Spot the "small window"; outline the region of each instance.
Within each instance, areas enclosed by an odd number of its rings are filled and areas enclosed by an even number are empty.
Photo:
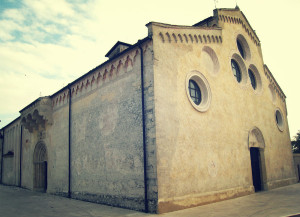
[[[252,86],[255,91],[257,84],[256,83],[256,79],[254,74],[249,68],[248,72],[251,83]]]
[[[243,47],[240,41],[238,39],[237,42],[237,46],[240,53],[243,58],[245,59],[245,55]]]
[[[236,61],[235,60],[231,60],[231,64],[233,75],[235,76],[237,81],[240,82],[241,82],[241,72],[239,67]]]
[[[191,79],[189,81],[189,92],[190,96],[195,104],[198,105],[201,103],[201,92],[199,87],[195,81]]]
[[[281,111],[278,109],[276,109],[275,116],[276,123],[280,131],[284,131],[283,130],[284,125],[283,118]]]

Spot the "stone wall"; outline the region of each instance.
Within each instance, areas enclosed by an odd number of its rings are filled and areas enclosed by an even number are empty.
[[[91,75],[72,85],[71,124],[71,194],[73,198],[144,211],[144,171],[142,126],[141,79],[140,50],[136,48],[105,65],[96,69]],[[49,159],[50,173],[48,192],[57,193],[66,193],[68,185],[68,91],[63,91],[53,97],[53,124],[50,128],[50,141],[51,150],[48,151],[53,155]],[[147,148],[149,150],[147,158],[148,162],[149,180],[149,196],[149,206],[152,212],[156,211],[157,192],[155,162],[155,135],[154,116],[152,52],[151,45],[143,44],[144,60],[145,88],[146,134]],[[50,164],[51,159],[53,163],[53,168]]]

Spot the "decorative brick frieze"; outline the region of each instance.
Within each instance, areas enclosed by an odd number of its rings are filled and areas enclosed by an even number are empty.
[[[269,81],[271,86],[272,86],[276,93],[283,102],[285,102],[286,95],[285,97],[285,95],[278,84],[270,71],[266,65],[264,65],[264,73],[267,78]]]
[[[260,43],[258,39],[253,32],[252,33],[251,27],[248,26],[247,22],[242,20],[241,18],[233,17],[234,16],[219,15],[219,21],[220,21],[227,23],[236,24],[242,25],[242,26],[245,31],[249,36],[254,43],[258,46],[260,46]]]
[[[89,75],[85,76],[81,79],[71,86],[71,96],[75,98],[84,94],[86,94],[93,90],[97,89],[105,84],[114,80],[122,75],[126,73],[130,73],[138,57],[140,52],[139,47],[128,52],[126,52],[118,58],[111,61],[99,68],[94,70]],[[66,88],[54,95],[52,99],[52,106],[54,110],[66,104],[69,100],[69,90]],[[146,51],[149,45],[148,44],[153,42],[149,42],[142,45],[143,51],[144,52]]]
[[[205,34],[191,34],[186,33],[186,34],[179,33],[175,33],[175,32],[170,35],[170,33],[168,32],[160,32],[159,35],[163,43],[167,42],[172,43],[197,43],[195,44],[202,43],[206,44],[215,43],[222,43],[222,37],[221,35]]]

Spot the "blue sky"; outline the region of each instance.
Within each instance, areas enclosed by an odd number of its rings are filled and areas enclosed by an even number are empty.
[[[0,129],[18,116],[20,110],[40,96],[50,95],[106,60],[104,56],[109,49],[119,40],[129,43],[134,43],[148,35],[145,25],[151,21],[182,25],[192,25],[207,17],[211,16],[214,8],[214,0],[188,0],[184,1],[156,0],[147,1],[139,0],[129,0],[125,1],[117,0],[106,1],[101,0],[0,0],[0,121]],[[237,3],[256,32],[261,41],[264,60],[287,96],[288,120],[292,137],[300,128],[299,101],[299,89],[300,73],[298,68],[300,44],[297,38],[300,31],[298,27],[300,4],[299,0],[274,1],[270,0],[218,0],[217,7],[222,8],[233,8]]]

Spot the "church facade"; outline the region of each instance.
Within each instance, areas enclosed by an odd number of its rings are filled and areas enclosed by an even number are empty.
[[[212,16],[192,26],[182,26],[151,22],[147,24],[148,36],[132,45],[119,41],[107,54],[108,60],[85,74],[52,95],[39,98],[21,110],[18,118],[1,129],[1,183],[98,203],[155,213],[163,213],[219,201],[295,183],[296,179],[287,118],[286,97],[270,71],[263,61],[261,45],[258,37],[239,8],[233,9],[215,9]]]

